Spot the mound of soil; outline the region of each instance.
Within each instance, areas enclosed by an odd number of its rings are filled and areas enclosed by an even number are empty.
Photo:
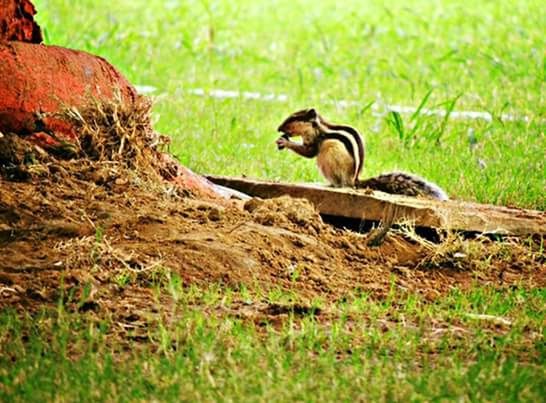
[[[42,43],[42,36],[40,28],[33,17],[36,13],[36,9],[30,0],[0,0],[0,41],[19,41],[31,43]]]
[[[328,301],[338,300],[354,292],[365,292],[376,298],[385,297],[393,286],[434,300],[454,288],[467,288],[476,283],[504,287],[533,287],[546,285],[545,256],[540,247],[530,240],[507,239],[503,243],[481,239],[465,240],[452,234],[436,245],[415,236],[411,229],[391,231],[379,247],[368,246],[368,236],[336,228],[324,223],[315,208],[308,201],[284,197],[268,200],[232,201],[198,198],[163,180],[156,150],[162,138],[152,131],[146,111],[138,110],[123,114],[115,108],[97,108],[67,113],[78,129],[81,142],[64,154],[49,154],[20,136],[4,134],[0,141],[0,306],[32,311],[56,304],[61,297],[76,309],[108,312],[119,318],[129,318],[134,312],[153,310],[154,285],[167,283],[176,275],[185,286],[218,284],[235,289],[290,291],[303,302],[318,298]],[[170,297],[167,292],[159,298],[167,304]]]

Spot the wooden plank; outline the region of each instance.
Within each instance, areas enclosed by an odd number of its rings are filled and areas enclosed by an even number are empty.
[[[538,234],[546,234],[546,213],[542,211],[521,209],[452,200],[448,201],[439,201],[395,195],[363,189],[333,188],[310,184],[291,184],[263,181],[243,178],[220,176],[207,176],[213,183],[240,191],[249,195],[264,198],[270,198],[288,195],[292,197],[309,199],[321,213],[336,216],[367,220],[380,221],[392,214],[395,221],[408,220],[418,226],[478,232],[519,235]]]

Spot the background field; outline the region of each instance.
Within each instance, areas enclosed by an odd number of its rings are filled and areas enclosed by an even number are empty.
[[[89,51],[107,58],[135,84],[155,87],[157,129],[173,137],[172,151],[188,166],[199,172],[240,175],[296,181],[320,181],[314,162],[275,149],[276,127],[290,112],[312,105],[330,119],[359,127],[366,137],[368,152],[364,177],[395,169],[416,172],[438,183],[456,198],[545,209],[546,168],[544,164],[546,107],[543,5],[538,1],[483,1],[478,5],[471,1],[417,1],[373,2],[345,1],[341,7],[334,1],[76,1],[37,1],[38,19],[46,34],[46,42]],[[527,122],[514,122],[470,120],[446,121],[440,117],[404,117],[405,133],[396,132],[385,117],[372,116],[371,102],[419,106],[431,90],[425,106],[450,109],[489,112],[498,118],[503,112],[530,118]],[[236,90],[288,95],[288,102],[247,101],[240,99],[218,100],[189,94],[195,88]],[[339,108],[339,100],[359,101],[358,106]]]
[[[414,172],[438,183],[456,198],[545,210],[545,78],[544,6],[538,1],[394,1],[390,2],[334,1],[221,1],[35,0],[46,43],[86,50],[107,58],[136,85],[155,87],[155,128],[173,138],[171,150],[186,165],[198,172],[240,175],[295,181],[320,181],[314,162],[275,150],[276,127],[290,112],[310,105],[332,120],[352,124],[365,134],[368,152],[364,177],[397,168]],[[438,245],[439,255],[447,262],[456,262],[461,249],[472,261],[474,277],[466,290],[454,288],[440,298],[417,294],[396,285],[394,270],[391,289],[383,290],[383,298],[359,289],[339,301],[303,300],[297,290],[266,290],[249,285],[233,289],[215,283],[206,288],[188,287],[167,267],[159,267],[145,279],[149,305],[141,317],[114,318],[87,310],[83,301],[92,290],[84,288],[81,295],[60,295],[58,306],[27,316],[10,311],[0,311],[0,401],[138,401],[142,400],[193,401],[540,401],[546,393],[545,290],[522,284],[501,288],[479,275],[503,266],[524,273],[526,261],[538,267],[546,261],[542,239],[510,241],[482,248],[480,242],[453,237],[454,249],[449,242]],[[373,111],[384,104],[488,112],[494,116],[493,121],[444,119],[440,117],[402,115],[404,128],[397,130],[389,121],[390,115],[378,116]],[[222,89],[287,95],[287,101],[224,99],[195,95],[195,89]],[[95,251],[108,245],[98,229],[92,244]],[[120,294],[133,280],[117,275]],[[455,266],[445,276],[471,276]],[[502,120],[502,113],[528,118],[513,122]],[[274,315],[264,316],[261,308],[280,311]],[[359,102],[343,108],[343,100]]]

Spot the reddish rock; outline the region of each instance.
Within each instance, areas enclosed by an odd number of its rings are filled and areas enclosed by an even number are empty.
[[[0,41],[18,41],[34,43],[42,43],[42,35],[39,25],[35,22],[33,17],[36,13],[35,6],[28,0],[0,0]]]
[[[115,98],[118,92],[123,102],[133,102],[137,95],[136,90],[112,65],[102,58],[83,52],[59,47],[17,42],[5,42],[0,44],[0,131],[27,134],[38,132],[52,132],[61,140],[70,140],[75,137],[71,127],[53,117],[44,118],[43,114],[54,113],[66,107],[84,107],[95,99],[104,100]]]

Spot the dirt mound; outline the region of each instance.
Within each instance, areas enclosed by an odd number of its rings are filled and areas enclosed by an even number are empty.
[[[199,199],[162,180],[164,165],[158,163],[156,148],[164,139],[152,131],[148,118],[149,108],[137,108],[130,113],[98,105],[88,110],[66,112],[79,129],[81,142],[64,153],[53,155],[15,135],[4,135],[0,140],[0,306],[33,310],[56,303],[61,297],[77,309],[111,312],[120,317],[130,317],[132,311],[153,310],[154,285],[166,285],[176,277],[185,285],[206,286],[213,283],[236,289],[289,291],[303,302],[318,298],[328,301],[340,299],[353,292],[366,292],[377,298],[384,297],[394,287],[435,299],[455,287],[465,288],[477,283],[503,287],[511,286],[532,287],[546,285],[545,257],[540,245],[531,240],[509,239],[499,243],[484,239],[465,240],[452,234],[436,245],[417,237],[410,229],[391,231],[379,247],[368,246],[368,236],[335,228],[324,223],[315,208],[306,201],[285,197],[268,200],[253,199],[246,202]],[[167,303],[170,297],[165,293],[159,298]]]
[[[33,43],[41,43],[43,39],[40,28],[34,20],[33,16],[37,13],[34,5],[28,0],[0,0],[0,41],[14,41],[14,40]]]

